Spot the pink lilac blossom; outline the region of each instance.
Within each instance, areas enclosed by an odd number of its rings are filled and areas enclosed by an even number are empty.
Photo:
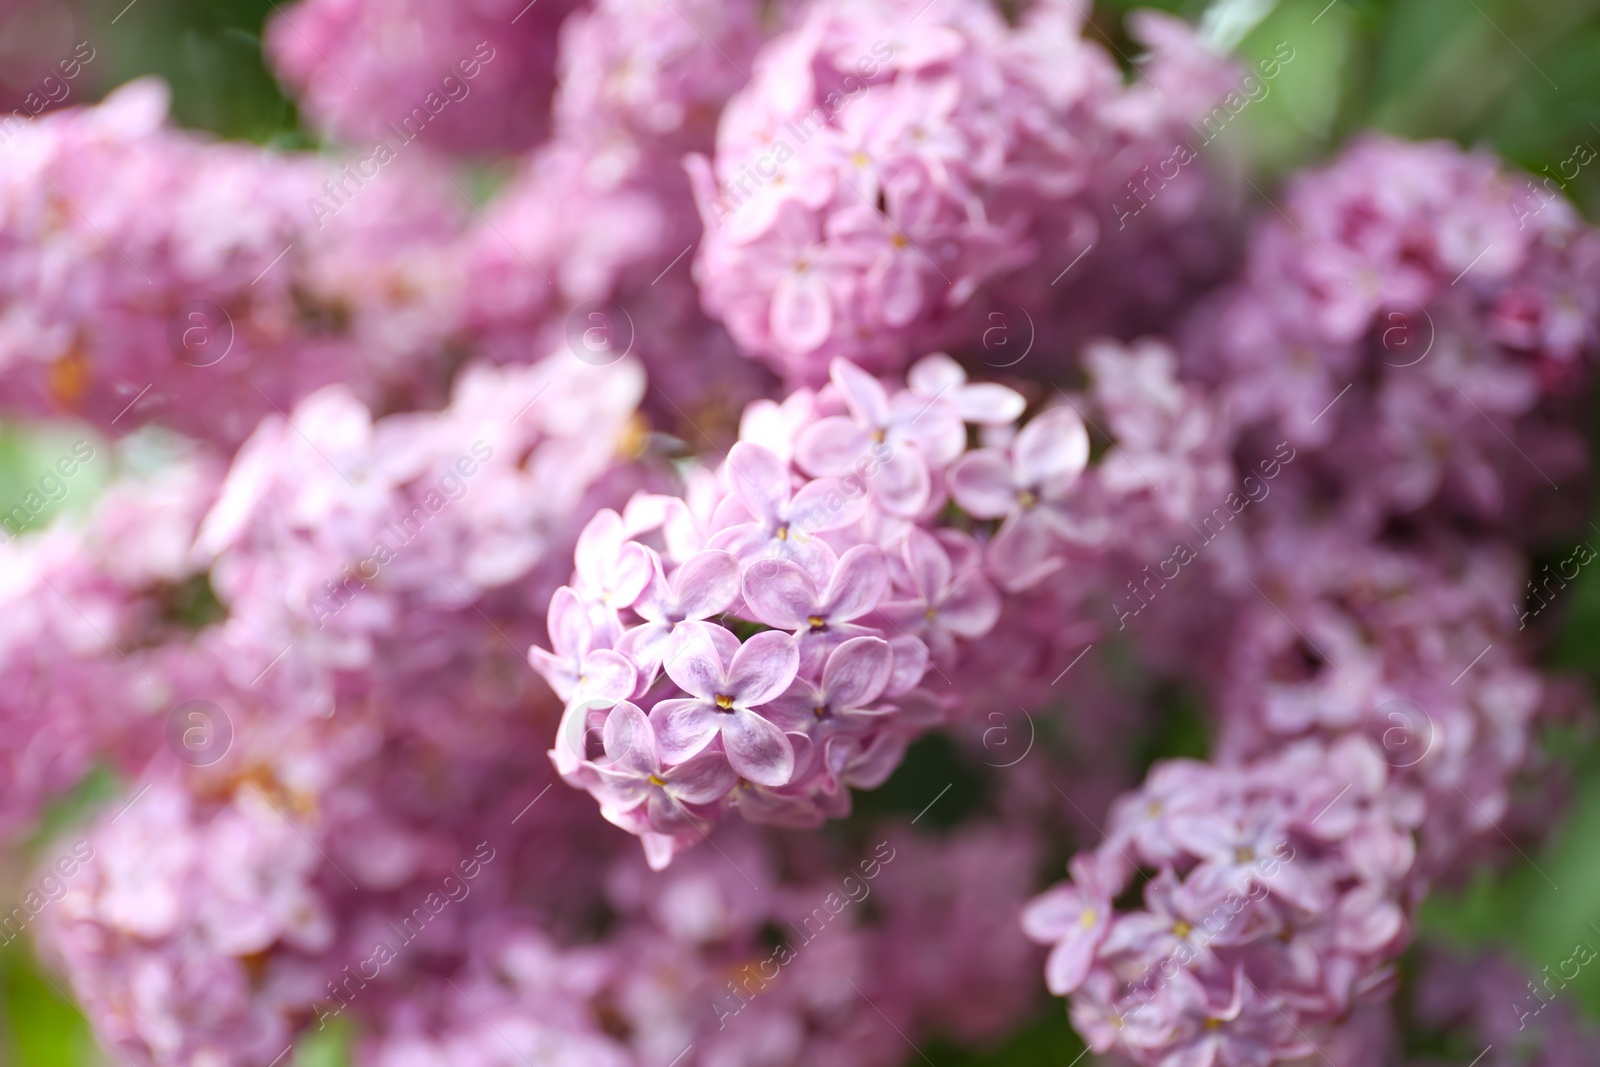
[[[294,90],[304,111],[328,134],[354,147],[388,138],[401,128],[437,152],[456,154],[510,154],[540,142],[549,130],[551,99],[556,87],[557,37],[563,19],[578,6],[573,0],[546,0],[525,6],[512,0],[459,4],[438,0],[407,0],[402,5],[361,0],[303,0],[276,11],[265,32],[265,53],[281,80]]]
[[[1015,1025],[1029,1002],[1017,974],[1035,959],[1030,947],[1006,922],[1021,900],[1034,856],[1026,838],[981,823],[944,841],[890,826],[857,856],[749,833],[723,836],[724,855],[701,849],[663,873],[647,872],[634,856],[618,859],[606,878],[606,897],[620,923],[606,944],[559,947],[538,930],[501,921],[477,931],[473,965],[450,979],[457,988],[436,979],[386,1013],[366,1049],[381,1064],[516,1063],[521,1055],[543,1055],[556,1062],[640,1065],[672,1060],[697,1067],[727,1067],[755,1063],[826,1062],[855,1067],[894,1067],[907,1055],[906,1034],[991,1039]],[[912,958],[950,934],[967,947],[965,968],[904,968]],[[795,873],[780,877],[780,862]]]
[[[813,3],[794,29],[770,41],[757,58],[750,86],[733,97],[723,115],[714,156],[688,159],[705,232],[696,266],[706,307],[747,351],[765,360],[792,382],[816,385],[841,355],[873,372],[901,370],[912,353],[979,332],[983,301],[972,298],[989,283],[1024,268],[1056,277],[1046,261],[1067,260],[1094,244],[1111,191],[1159,151],[1182,120],[1163,92],[1147,85],[1125,90],[1112,59],[1080,35],[1082,13],[1070,3],[1032,5],[1012,29],[985,3],[941,4],[918,12],[916,3],[884,0],[870,4]],[[1146,20],[1158,52],[1170,54],[1182,31],[1154,17]],[[1183,60],[1167,61],[1168,78],[1197,89],[1209,79]],[[1185,219],[1197,200],[1187,178],[1164,206]]]
[[[1404,787],[1388,782],[1380,750],[1362,737],[1350,737],[1331,746],[1311,741],[1294,743],[1249,764],[1158,764],[1149,787],[1116,803],[1102,844],[1072,861],[1072,879],[1036,899],[1022,915],[1023,930],[1052,949],[1045,976],[1052,993],[1070,996],[1074,1025],[1096,1051],[1112,1050],[1143,1065],[1186,1063],[1271,1064],[1314,1054],[1318,1035],[1338,1025],[1357,1005],[1386,996],[1392,983],[1392,961],[1409,928],[1397,897],[1409,885],[1417,804],[1398,804]],[[1389,804],[1370,807],[1345,799],[1352,778],[1375,792],[1390,791]],[[1119,912],[1112,904],[1142,876],[1144,908]]]
[[[938,522],[947,470],[965,448],[960,398],[923,398],[839,361],[828,389],[796,393],[780,407],[754,409],[713,482],[698,474],[687,497],[638,495],[622,513],[601,511],[580,538],[574,582],[551,601],[551,650],[534,649],[530,659],[568,704],[552,759],[566,780],[595,794],[607,818],[642,837],[653,866],[699,839],[703,826],[733,807],[753,821],[806,826],[848,809],[848,788],[879,785],[913,736],[942,718],[948,698],[930,687],[929,673],[956,669],[962,645],[982,637],[1001,613],[993,572],[972,536]],[[1054,409],[1022,430],[1040,462],[1075,475],[1088,460],[1081,423],[1071,409]],[[1021,397],[989,390],[966,402],[969,415],[989,422],[1021,411]],[[1063,550],[1052,526],[1034,542],[1041,555]]]
[[[288,407],[319,386],[341,381],[373,402],[402,407],[436,399],[444,347],[456,324],[459,289],[445,246],[456,236],[461,210],[442,180],[410,161],[390,167],[369,182],[313,159],[206,141],[166,126],[167,89],[156,80],[140,80],[120,88],[94,107],[69,109],[34,120],[8,141],[0,192],[0,400],[10,411],[72,415],[118,434],[153,420],[227,448],[237,446],[265,413]]]
[[[126,475],[106,488],[87,521],[63,517],[44,530],[21,533],[0,547],[4,627],[0,634],[0,674],[3,684],[0,772],[0,831],[14,836],[97,765],[140,766],[159,745],[170,693],[167,681],[187,633],[181,611],[196,574],[187,557],[187,547],[220,477],[215,462],[201,455],[176,456],[158,471]],[[76,459],[108,466],[118,461],[90,444]]]
[[[1297,447],[1324,450],[1326,464],[1371,506],[1405,514],[1436,500],[1483,521],[1512,513],[1542,488],[1575,476],[1585,462],[1582,443],[1569,427],[1545,417],[1582,376],[1581,358],[1595,349],[1597,245],[1566,201],[1556,200],[1534,215],[1523,209],[1519,179],[1491,156],[1440,143],[1412,144],[1370,135],[1356,142],[1326,168],[1295,177],[1284,198],[1285,219],[1267,213],[1251,234],[1243,281],[1210,300],[1189,328],[1185,356],[1192,372],[1217,384],[1243,424],[1272,424]],[[1338,436],[1351,442],[1347,449],[1326,448]],[[1505,449],[1508,433],[1523,454]]]
[[[636,367],[598,368],[563,360],[524,368],[469,370],[446,412],[373,419],[345,393],[325,391],[305,400],[288,421],[270,417],[184,525],[153,526],[151,561],[173,557],[180,574],[211,576],[223,615],[195,634],[162,639],[159,660],[141,659],[164,699],[204,698],[230,724],[234,743],[214,761],[178,764],[166,750],[124,760],[138,775],[121,812],[107,811],[89,835],[100,859],[44,927],[46,940],[99,1028],[125,1055],[153,1064],[270,1062],[298,1031],[359,1001],[361,1013],[375,1013],[437,956],[453,958],[445,931],[467,928],[463,909],[441,914],[438,893],[454,898],[464,877],[488,912],[504,907],[513,879],[491,865],[495,845],[573,852],[593,810],[575,796],[517,821],[518,785],[549,774],[538,739],[555,726],[556,708],[527,684],[517,647],[543,634],[537,609],[553,584],[541,560],[569,555],[571,519],[608,499],[607,478],[630,477],[616,457],[639,393]],[[372,938],[389,915],[404,917],[431,893],[420,933],[393,950],[404,960],[370,991]],[[107,686],[98,695],[110,719],[140,710]],[[464,875],[460,841],[486,844]],[[158,741],[165,722],[145,714],[136,726]],[[576,895],[600,875],[593,869],[570,885]],[[553,893],[545,906],[571,910],[571,897]],[[513,488],[523,478],[540,484],[540,494]]]
[[[566,351],[600,366],[629,354],[646,364],[653,383],[645,404],[654,424],[670,429],[693,450],[724,446],[732,437],[742,406],[771,389],[764,372],[739,355],[724,330],[704,315],[689,271],[688,254],[701,235],[687,178],[677,160],[685,151],[710,149],[717,112],[739,84],[760,41],[755,3],[713,0],[662,6],[619,0],[580,10],[563,26],[562,77],[552,141],[524,157],[515,176],[486,209],[484,221],[465,238],[462,256],[467,273],[466,336],[491,360],[520,363],[531,352]]]
[[[1509,487],[1538,479],[1538,467],[1479,410],[1444,415],[1440,457],[1459,461],[1472,442],[1481,471],[1476,493],[1440,492],[1440,478],[1418,484],[1376,449],[1424,412],[1420,397],[1477,386],[1491,379],[1532,431],[1562,432],[1539,393],[1580,374],[1574,361],[1593,345],[1581,330],[1558,331],[1566,348],[1523,334],[1528,352],[1504,348],[1484,305],[1533,258],[1550,257],[1572,278],[1582,275],[1586,237],[1563,212],[1551,212],[1542,233],[1521,239],[1494,164],[1444,147],[1369,141],[1294,190],[1288,227],[1269,220],[1252,252],[1250,281],[1201,314],[1188,357],[1229,402],[1241,462],[1279,433],[1302,445],[1262,467],[1249,501],[1277,500],[1235,520],[1248,502],[1216,509],[1198,528],[1200,597],[1177,595],[1134,627],[1155,656],[1208,681],[1221,716],[1216,765],[1159,765],[1142,790],[1115,804],[1105,843],[1073,860],[1072,881],[1047,892],[1023,917],[1029,934],[1054,947],[1045,976],[1054,993],[1071,995],[1074,1021],[1096,1049],[1116,1049],[1136,1063],[1272,1063],[1383,1040],[1371,1006],[1386,999],[1414,906],[1434,880],[1457,875],[1495,846],[1517,774],[1529,765],[1531,728],[1550,702],[1543,679],[1515,654],[1522,562],[1490,536],[1464,540],[1454,517],[1497,518]],[[1478,257],[1485,229],[1509,247],[1461,297],[1447,293]],[[1107,916],[1137,872],[1145,873],[1145,911]],[[1273,407],[1274,399],[1317,399],[1282,374],[1322,380],[1321,410]],[[1430,333],[1365,337],[1380,314],[1398,303],[1407,309],[1391,328]],[[1460,376],[1464,353],[1485,373],[1481,382]],[[1143,587],[1152,597],[1175,577],[1164,572]],[[1262,856],[1286,847],[1295,859],[1263,865]],[[1371,184],[1373,170],[1393,171],[1396,181]],[[1513,456],[1535,469],[1511,474]],[[1318,341],[1296,351],[1292,336]],[[1314,426],[1340,400],[1338,416]],[[1339,381],[1361,391],[1345,400]],[[1139,439],[1127,419],[1119,433]]]

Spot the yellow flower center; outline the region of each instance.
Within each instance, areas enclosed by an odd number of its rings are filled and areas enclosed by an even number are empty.
[[[652,773],[648,777],[648,781],[653,785],[659,787],[664,787],[666,784],[665,780]]]
[[[1098,918],[1097,909],[1089,908],[1081,912],[1079,921],[1080,927],[1086,930],[1092,927],[1096,922]]]
[[[820,630],[824,628],[826,621],[824,617],[817,615],[810,615],[807,620],[812,630]]]
[[[731,709],[733,705],[733,701],[730,695],[718,694],[714,698],[715,703],[719,709],[726,711]]]
[[[1189,936],[1193,929],[1192,925],[1186,921],[1179,919],[1173,925],[1172,930],[1173,934],[1181,939],[1185,939]]]
[[[1038,496],[1030,490],[1026,489],[1018,490],[1017,497],[1018,501],[1024,509],[1030,509],[1038,503]]]
[[[787,526],[780,526],[776,531],[775,537],[781,541],[786,541],[789,535]]]

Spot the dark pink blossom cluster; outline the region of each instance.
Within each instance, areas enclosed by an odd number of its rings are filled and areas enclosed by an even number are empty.
[[[1192,324],[1187,349],[1193,372],[1217,383],[1243,422],[1272,424],[1297,446],[1324,449],[1327,466],[1361,499],[1350,506],[1406,514],[1437,499],[1480,520],[1517,513],[1511,506],[1581,470],[1585,452],[1569,421],[1545,418],[1581,379],[1596,341],[1600,247],[1569,205],[1559,200],[1532,217],[1521,209],[1519,180],[1494,158],[1440,143],[1413,144],[1371,135],[1357,142],[1326,169],[1297,176],[1287,188],[1281,217],[1269,211],[1251,237],[1242,282],[1216,297]],[[1336,453],[1326,447],[1337,438],[1351,444]],[[1524,455],[1504,447],[1509,434]]]

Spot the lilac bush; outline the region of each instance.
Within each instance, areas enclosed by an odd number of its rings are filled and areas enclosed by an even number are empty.
[[[317,153],[248,147],[175,128],[155,80],[32,118],[0,153],[0,412],[86,423],[108,483],[87,506],[35,529],[26,499],[0,548],[0,829],[18,847],[87,776],[110,778],[115,795],[72,826],[83,850],[46,905],[15,913],[113,1056],[150,1067],[263,1067],[330,1028],[362,1065],[896,1066],[938,1047],[1003,1042],[1052,1002],[1101,1061],[1167,1067],[1401,1063],[1403,1027],[1458,1025],[1510,977],[1402,969],[1427,894],[1498,861],[1545,815],[1538,730],[1588,713],[1585,697],[1539,665],[1524,605],[1539,538],[1581,527],[1586,392],[1600,332],[1600,234],[1488,152],[1369,134],[1286,182],[1272,206],[1241,207],[1241,174],[1203,154],[1166,173],[1174,148],[1252,77],[1208,35],[1166,14],[1132,16],[1137,63],[1070,1],[733,0],[511,4],[299,0],[270,19],[266,55],[327,143]],[[1165,712],[1176,686],[1200,709],[1206,751],[1173,756]],[[989,316],[1017,311],[1036,329],[1021,355],[994,363]],[[1581,1026],[1561,1015],[1547,1062],[1581,1062]]]

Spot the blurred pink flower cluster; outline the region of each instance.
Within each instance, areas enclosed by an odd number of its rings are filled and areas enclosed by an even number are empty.
[[[341,1025],[363,1065],[896,1066],[928,1045],[1003,1042],[1057,995],[1089,1048],[1144,1067],[1390,1062],[1398,1053],[1396,993],[1419,902],[1548,822],[1536,728],[1587,711],[1569,684],[1540,670],[1523,606],[1531,548],[1582,524],[1585,402],[1600,326],[1600,239],[1560,200],[1529,215],[1517,176],[1486,154],[1368,136],[1251,209],[1211,148],[1155,187],[1149,176],[1234,89],[1243,69],[1174,17],[1141,13],[1129,28],[1148,50],[1130,77],[1069,0],[871,0],[474,3],[299,0],[269,20],[266,55],[325,145],[314,154],[215,142],[167,123],[164,87],[147,80],[29,120],[0,147],[0,412],[87,423],[109,482],[89,504],[0,546],[0,828],[20,843],[63,798],[109,780],[115,796],[81,818],[88,859],[27,925],[104,1040],[131,1063],[178,1067],[274,1065],[304,1036]],[[1400,1001],[1442,1026],[1487,994],[1437,967]],[[1199,707],[1207,750],[1175,757],[1173,705]],[[43,507],[0,500],[18,529]]]

